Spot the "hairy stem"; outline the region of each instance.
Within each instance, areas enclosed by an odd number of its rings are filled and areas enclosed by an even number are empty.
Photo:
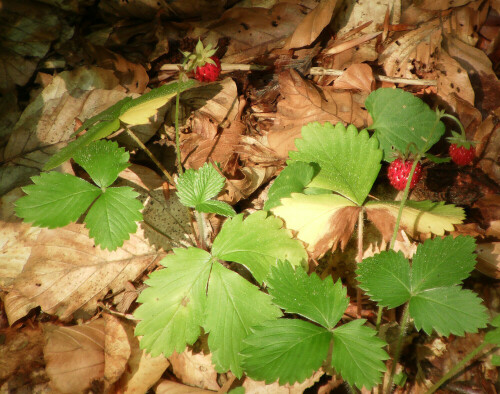
[[[167,179],[170,184],[174,186],[175,186],[175,183],[172,177],[165,168],[142,142],[127,126],[125,129],[126,132],[136,143],[149,157],[161,171]]]
[[[205,223],[205,218],[203,213],[196,210],[194,210],[194,212],[196,220],[198,226],[199,236],[201,247],[202,249],[206,250],[206,244]]]
[[[183,173],[181,156],[180,147],[180,142],[179,121],[179,114],[180,98],[180,94],[181,92],[179,87],[178,90],[176,97],[175,112],[175,131],[176,149],[177,163],[178,173],[181,174]]]

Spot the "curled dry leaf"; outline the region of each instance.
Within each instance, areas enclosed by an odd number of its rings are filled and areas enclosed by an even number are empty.
[[[57,327],[53,326],[45,329],[46,343],[44,350],[44,355],[46,363],[46,370],[51,380],[51,384],[54,389],[63,393],[79,393],[89,389],[93,381],[102,381],[104,377],[105,363],[104,347],[105,343],[105,319],[98,319],[89,323],[77,326]]]
[[[476,250],[477,256],[477,263],[475,268],[484,274],[488,276],[496,279],[500,279],[500,242],[494,242],[484,243],[478,243]]]
[[[308,11],[299,4],[287,2],[278,2],[269,9],[258,7],[249,8],[241,7],[234,7],[227,10],[219,20],[207,26],[208,32],[207,40],[214,42],[223,37],[231,37],[230,41],[222,61],[228,63],[247,63],[260,56],[269,54],[273,49],[282,48],[285,43],[286,38],[290,36],[303,18],[303,11]],[[195,30],[193,35],[196,39],[200,34],[200,30]]]
[[[88,237],[88,232],[81,224],[72,224],[62,228],[42,230],[31,245],[31,254],[21,274],[17,276],[12,286],[14,293],[25,298],[26,303],[40,305],[44,312],[57,315],[63,320],[70,318],[73,313],[80,309],[88,313],[94,313],[97,303],[108,291],[117,292],[122,290],[125,283],[134,280],[148,267],[156,262],[160,255],[144,239],[141,230],[131,236],[129,240],[125,241],[122,247],[113,252],[96,248],[92,239]],[[19,318],[19,313],[14,307],[20,306],[10,303],[6,307],[6,313],[11,323]]]
[[[479,159],[479,165],[486,174],[498,184],[500,184],[500,121],[500,106],[490,115],[484,120],[476,131],[473,139],[479,142],[476,148],[476,155]]]
[[[289,50],[287,49],[299,48],[307,46],[314,42],[316,40],[323,30],[330,22],[334,13],[337,3],[342,3],[342,1],[334,0],[321,0],[317,6],[305,16],[296,28],[292,35],[288,38],[283,48]]]
[[[225,188],[219,197],[219,199],[232,205],[241,200],[247,198],[261,186],[273,177],[276,171],[276,167],[244,167],[240,169],[240,171],[244,177],[240,179],[233,179],[227,180]]]
[[[174,352],[169,358],[174,373],[179,380],[185,384],[199,388],[218,391],[220,387],[217,383],[217,373],[212,363],[210,354],[198,353],[194,353],[190,350],[186,350],[180,354]]]
[[[271,384],[267,384],[262,381],[256,381],[246,377],[242,385],[245,389],[245,394],[258,394],[262,393],[271,394],[299,394],[303,393],[306,389],[314,385],[325,373],[321,370],[317,371],[309,378],[300,383],[298,382],[292,385],[289,384],[281,385],[277,382]]]
[[[334,84],[334,88],[339,89],[343,89],[347,90],[351,89],[365,92],[370,93],[375,86],[375,81],[371,67],[366,64],[362,63],[360,64],[354,64],[348,67],[340,77],[335,80]]]
[[[283,98],[278,104],[277,115],[272,129],[267,135],[268,147],[274,150],[279,158],[287,158],[289,150],[295,150],[295,139],[300,138],[302,126],[310,122],[317,121],[321,123],[328,121],[334,124],[341,122],[353,124],[360,129],[367,125],[367,113],[356,100],[357,97],[350,92],[337,92],[331,87],[319,88],[311,82],[305,80],[294,70],[284,71],[278,77]]]

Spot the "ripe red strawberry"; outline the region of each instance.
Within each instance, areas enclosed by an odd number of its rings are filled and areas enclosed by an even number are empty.
[[[475,147],[471,144],[467,149],[465,145],[451,144],[449,148],[449,154],[453,162],[460,166],[464,166],[470,164],[473,160],[475,156]]]
[[[397,158],[397,159],[390,163],[388,170],[388,177],[392,186],[398,190],[404,190],[413,164],[413,160],[406,160],[404,162],[401,158]],[[412,189],[419,182],[422,176],[422,171],[420,162],[417,163],[411,182],[410,189]]]
[[[215,56],[211,56],[210,59],[215,63],[213,64],[208,61],[202,66],[199,66],[196,68],[195,77],[198,81],[203,82],[213,82],[217,80],[220,74],[221,68],[220,60]]]

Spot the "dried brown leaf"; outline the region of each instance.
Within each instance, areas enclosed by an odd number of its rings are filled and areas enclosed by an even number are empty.
[[[31,254],[21,274],[17,276],[13,284],[13,290],[26,298],[30,302],[40,306],[44,312],[58,315],[62,320],[70,318],[73,313],[80,309],[89,313],[94,313],[98,301],[110,290],[116,292],[122,290],[125,283],[134,280],[149,266],[155,263],[160,255],[143,239],[141,229],[127,240],[122,247],[113,252],[96,248],[92,239],[88,237],[88,231],[81,224],[72,224],[65,227],[51,230],[43,229],[31,246]],[[15,305],[8,304],[5,309],[10,322],[19,318],[17,310],[11,308]]]
[[[131,354],[131,346],[129,342],[126,329],[123,323],[117,318],[109,314],[104,314],[103,316],[105,323],[104,354],[104,363],[105,361],[104,374],[105,388],[108,388],[120,378],[126,369],[129,358]]]
[[[375,85],[375,81],[371,67],[368,65],[363,63],[361,64],[354,64],[348,67],[340,77],[335,80],[334,84],[334,88],[339,89],[343,89],[348,90],[350,89],[362,91],[369,93],[374,89]]]
[[[287,40],[284,49],[300,48],[309,45],[315,41],[324,29],[330,22],[334,13],[338,0],[321,0],[317,6],[304,17],[293,33]]]
[[[44,355],[46,363],[46,370],[51,379],[51,384],[54,389],[63,393],[82,393],[89,388],[94,381],[100,381],[104,378],[105,362],[104,348],[105,342],[105,319],[98,319],[89,323],[77,326],[57,327],[52,326],[46,329],[46,344],[44,348]]]
[[[476,148],[476,156],[479,157],[479,165],[486,174],[498,184],[500,184],[500,121],[500,107],[499,107],[481,123],[476,132],[473,139],[479,142]]]
[[[477,258],[477,263],[475,268],[484,274],[488,276],[496,279],[500,279],[500,242],[484,242],[478,244],[476,248]]]
[[[324,374],[324,372],[320,370],[321,371],[317,371],[309,378],[300,383],[298,382],[292,385],[289,384],[281,385],[277,382],[271,384],[267,384],[262,381],[256,381],[246,377],[242,385],[245,389],[245,394],[299,394],[304,392],[304,390],[314,385]]]
[[[419,7],[426,10],[446,10],[450,8],[459,7],[471,2],[473,0],[418,0],[414,3]]]
[[[214,391],[203,389],[198,388],[183,384],[168,380],[161,380],[157,386],[155,390],[156,394],[213,394]]]
[[[187,385],[209,390],[213,390],[217,391],[220,388],[217,382],[217,373],[212,363],[210,354],[194,353],[190,350],[185,350],[183,353],[179,354],[175,352],[169,358],[174,373],[180,381]]]

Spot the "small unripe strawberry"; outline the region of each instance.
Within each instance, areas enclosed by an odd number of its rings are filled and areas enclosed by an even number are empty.
[[[407,160],[403,161],[401,158],[397,158],[397,159],[390,163],[388,170],[388,177],[392,186],[398,190],[404,190],[406,186],[413,163],[413,160]],[[414,188],[414,187],[420,180],[422,176],[422,171],[420,162],[418,162],[415,169],[410,185],[410,189]]]
[[[195,77],[198,81],[203,82],[213,82],[217,80],[220,74],[221,68],[220,60],[215,56],[210,57],[215,64],[211,64],[208,60],[203,66],[199,66],[196,68]]]
[[[475,146],[470,145],[468,149],[463,145],[451,144],[449,148],[449,154],[453,162],[460,166],[464,166],[470,164],[473,160],[475,156]]]

